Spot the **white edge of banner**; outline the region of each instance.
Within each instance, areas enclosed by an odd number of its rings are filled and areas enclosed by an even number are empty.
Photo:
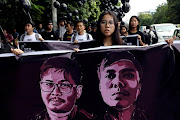
[[[180,40],[174,40],[173,45],[175,43],[180,44]]]
[[[74,50],[49,50],[47,51],[40,51],[30,52],[24,53],[20,55],[19,56],[19,57],[24,56],[35,55],[50,54],[66,53],[75,52]],[[79,50],[79,52],[92,51],[97,50],[101,50],[106,49],[104,50],[115,48],[145,48],[145,46],[134,46],[130,45],[132,46],[122,45],[116,45],[114,46],[103,46],[92,48]],[[11,53],[2,53],[4,54],[0,54],[0,57],[9,57],[16,56],[15,54]],[[157,46],[165,44],[168,44],[165,42],[160,42],[162,43],[157,43],[149,46]],[[174,41],[174,44],[180,44],[180,41]]]
[[[36,55],[48,54],[52,54],[65,53],[76,52],[73,50],[51,50],[47,51],[40,51],[30,52],[24,53],[20,55],[19,56],[19,57],[23,56]],[[17,56],[15,54],[11,53],[3,53],[5,54],[0,54],[0,57],[8,57]]]
[[[120,36],[120,38],[131,37],[137,37],[139,35],[137,34],[133,35],[123,36]]]

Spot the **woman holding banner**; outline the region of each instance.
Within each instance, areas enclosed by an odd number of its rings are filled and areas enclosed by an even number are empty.
[[[97,39],[96,41],[98,46],[107,46],[118,45],[122,45],[122,41],[119,36],[120,36],[119,33],[118,24],[118,20],[115,14],[111,11],[104,11],[100,16],[97,23],[97,31],[96,36],[97,34]]]
[[[140,45],[144,46],[148,46],[149,45],[145,44],[145,39],[144,34],[140,31],[139,30],[140,25],[139,24],[140,20],[137,16],[133,16],[130,18],[129,25],[129,32],[128,30],[129,35],[133,35],[138,34],[138,37]],[[136,44],[136,42],[135,40],[134,43],[131,44]]]

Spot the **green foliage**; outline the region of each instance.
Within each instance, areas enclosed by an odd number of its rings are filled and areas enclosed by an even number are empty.
[[[98,18],[101,12],[100,11],[99,4],[100,6],[100,0],[89,0],[84,3],[83,6],[79,6],[78,3],[78,1],[70,0],[66,2],[65,0],[64,1],[62,0],[62,2],[65,2],[67,4],[68,8],[68,10],[66,11],[62,11],[58,9],[58,18],[61,18],[59,17],[65,15],[69,12],[71,12],[71,13],[75,10],[77,9],[79,12],[78,16],[79,16],[81,20],[84,20],[86,17],[89,21],[89,23],[93,21],[96,21]],[[75,17],[73,17],[74,19],[75,21]]]
[[[32,19],[37,21],[37,20],[41,21],[42,19],[41,15],[44,14],[45,7],[40,5],[35,4],[32,2],[36,2],[39,0],[32,0],[31,2],[31,6],[32,8],[31,13],[33,14],[32,18],[33,17]]]
[[[29,16],[23,11],[22,7],[19,2],[19,0],[4,0],[0,1],[0,10],[3,10],[0,13],[1,18],[0,21],[1,24],[4,29],[8,29],[10,34],[10,32],[11,32],[13,28],[17,28],[18,30],[22,30],[23,33],[24,31],[24,25],[23,23],[28,20],[29,20]],[[46,9],[42,6],[37,4],[38,2],[38,0],[31,0],[31,5],[32,9],[30,10],[30,14],[32,17],[33,21],[42,20],[42,19],[41,15],[44,14],[43,10]]]
[[[115,6],[121,6],[121,0],[118,0],[118,4]]]
[[[179,15],[180,7],[180,1],[178,0],[167,0],[168,2],[168,4],[163,4],[158,7],[156,12],[153,16],[153,22],[156,23],[169,23],[167,22],[171,23],[178,24],[180,23],[180,13]]]
[[[90,13],[89,20],[92,21],[97,21],[101,13],[99,5],[100,5],[100,0],[96,0],[96,3],[94,0],[90,0],[88,1],[89,5],[89,10],[87,10],[91,12]]]
[[[29,19],[29,16],[23,11],[22,7],[19,2],[19,0],[0,0],[0,15],[1,17],[0,22],[3,28],[11,29],[12,30],[13,28],[17,28],[23,31],[24,33],[24,27],[23,22],[24,22]],[[65,11],[58,9],[58,18],[60,18],[60,16],[67,15],[67,13],[71,12],[71,13],[76,9],[80,10],[79,11],[79,16],[82,20],[86,18],[88,19],[89,23],[90,23],[97,20],[101,12],[99,7],[100,3],[100,0],[86,0],[86,2],[81,8],[78,4],[78,1],[80,0],[74,1],[76,0],[56,0],[59,1],[61,3],[66,3],[68,7],[69,8]],[[51,9],[52,4],[52,0],[30,0],[31,4],[31,8],[30,13],[31,16],[33,21],[35,21],[36,25],[39,21],[40,22],[44,23],[47,19],[51,19],[52,15],[52,7]]]
[[[158,24],[159,23],[165,23],[170,22],[169,19],[170,16],[168,14],[168,5],[167,4],[163,4],[159,6],[158,7],[155,14],[153,16],[153,22]]]
[[[141,21],[140,20],[140,25],[144,26],[153,24],[153,16],[150,14],[145,14],[141,13],[138,17],[139,17]]]
[[[167,4],[163,4],[157,7],[155,14],[151,15],[153,16],[144,14],[142,15],[141,13],[139,16],[141,20],[141,25],[155,24],[164,23],[170,23],[179,24],[180,22],[180,13],[179,15],[180,9],[180,1],[178,0],[167,0],[168,2]]]
[[[169,17],[169,21],[170,21],[175,24],[179,24],[180,22],[180,13],[179,15],[180,9],[180,1],[178,0],[168,0],[168,12],[167,12]]]

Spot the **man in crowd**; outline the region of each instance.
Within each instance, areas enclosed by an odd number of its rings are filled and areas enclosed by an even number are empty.
[[[71,41],[71,39],[72,35],[76,32],[72,29],[74,29],[74,25],[70,20],[67,24],[66,28],[67,30],[64,35],[63,41]]]
[[[84,22],[82,21],[77,21],[76,24],[76,30],[77,30],[76,34],[72,35],[71,40],[71,41],[76,43],[84,41],[93,40],[92,36],[90,34],[86,33],[85,28]]]
[[[92,35],[93,39],[96,39],[96,36],[97,24],[96,22],[92,22],[91,26],[92,30],[90,33]]]
[[[32,21],[27,21],[25,24],[25,33],[21,35],[20,40],[21,41],[43,41],[44,40],[40,34],[36,33],[33,32],[34,26],[35,28],[35,23]]]
[[[91,33],[92,29],[92,27],[90,23],[87,30],[87,33]]]
[[[53,24],[51,20],[48,20],[46,24],[47,26],[46,25],[46,30],[42,33],[42,37],[46,40],[57,40],[57,36],[53,29]]]
[[[13,41],[13,37],[9,34],[8,35],[7,30],[4,29],[4,32],[5,38],[8,42],[12,42]]]
[[[17,48],[19,36],[19,34],[16,29],[15,27],[13,30],[13,35],[12,33],[13,37],[14,40],[13,41],[13,45],[16,49]]]
[[[45,30],[44,28],[43,30],[42,23],[39,23],[38,29],[37,30],[39,34],[42,34]]]
[[[148,25],[146,26],[146,30],[145,34],[144,32],[145,36],[146,43],[150,45],[151,44],[152,44],[154,38],[156,37],[154,33],[150,28],[150,25]]]
[[[52,58],[45,61],[41,67],[40,70],[40,77],[41,79],[40,84],[41,92],[41,96],[46,107],[46,110],[37,115],[36,116],[35,120],[88,120],[93,118],[93,116],[83,110],[78,108],[75,104],[77,99],[79,99],[82,93],[82,89],[83,87],[81,84],[81,69],[77,63],[75,61],[68,58],[62,57],[55,57],[57,58]]]
[[[107,55],[102,61],[98,69],[98,76],[100,81],[99,84],[99,89],[101,93],[103,100],[108,106],[108,108],[106,112],[103,116],[99,118],[99,120],[102,118],[105,120],[147,120],[146,116],[144,114],[135,104],[140,93],[141,89],[142,70],[140,65],[138,62],[130,52],[113,52]]]

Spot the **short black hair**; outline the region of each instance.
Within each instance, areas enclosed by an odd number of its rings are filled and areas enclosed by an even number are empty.
[[[68,81],[68,76],[66,76],[70,74],[72,78],[76,84],[76,85],[80,85],[81,83],[81,79],[82,75],[80,66],[78,65],[76,61],[66,57],[53,57],[51,58],[50,58],[45,61],[44,62],[41,67],[40,70],[40,77],[42,78],[43,75],[46,74],[46,71],[51,68],[54,68],[58,70],[63,70],[64,72],[64,76]]]
[[[25,26],[27,24],[31,24],[33,28],[34,26],[35,28],[35,22],[30,20],[28,20],[25,22]]]
[[[75,22],[76,27],[78,23],[83,23],[84,27],[85,25],[84,21],[80,20],[79,20]]]
[[[103,59],[98,68],[98,72],[100,73],[100,71],[101,71],[107,67],[120,60],[125,59],[132,61],[134,65],[139,73],[140,81],[141,81],[143,74],[142,69],[140,64],[133,54],[131,52],[127,51],[123,51],[119,52],[112,52],[108,53],[104,59]]]
[[[74,23],[70,21],[69,21],[66,23],[71,25],[69,26],[74,26]]]
[[[91,25],[92,29],[95,28],[97,28],[97,22],[93,21]]]
[[[146,29],[150,29],[150,25],[148,25],[147,24]]]
[[[51,21],[50,19],[46,21],[46,25],[49,25],[47,24],[52,23],[52,19]]]

